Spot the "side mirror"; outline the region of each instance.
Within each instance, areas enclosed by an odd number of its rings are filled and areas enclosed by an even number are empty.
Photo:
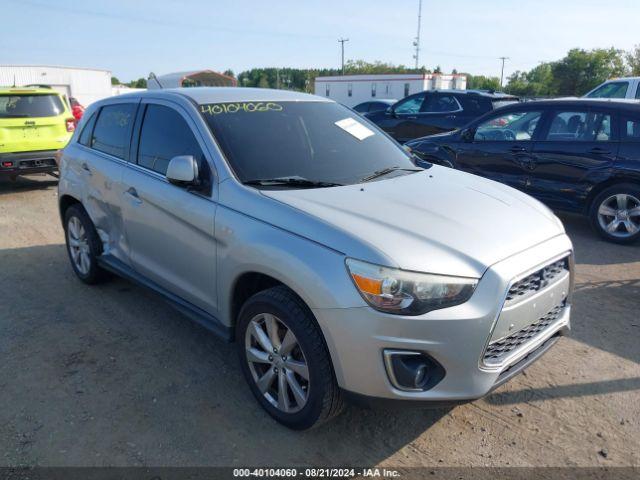
[[[475,130],[472,128],[467,128],[469,129],[464,129],[461,133],[461,137],[463,141],[467,142],[471,142],[474,140],[475,134]]]
[[[396,116],[393,106],[389,106],[386,110],[385,112],[386,114],[391,116],[395,118]]]
[[[190,155],[181,155],[172,158],[169,163],[166,174],[166,177],[170,183],[183,186],[188,185],[197,185],[198,181],[198,166],[194,157]]]

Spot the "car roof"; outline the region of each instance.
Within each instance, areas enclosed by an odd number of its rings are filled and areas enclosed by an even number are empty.
[[[44,87],[0,87],[0,95],[15,94],[50,94],[61,95],[57,91],[50,88]]]
[[[135,92],[117,96],[120,98],[170,96],[179,95],[188,98],[197,104],[219,103],[230,102],[251,102],[270,101],[274,102],[283,101],[295,101],[318,102],[335,103],[333,100],[318,96],[294,91],[257,88],[235,87],[190,87],[188,88],[160,89],[149,90],[142,92]]]
[[[548,106],[552,106],[556,107],[560,105],[568,107],[603,106],[609,106],[615,108],[625,109],[637,111],[640,107],[640,100],[627,99],[587,98],[555,98],[557,99],[534,100],[509,106],[503,108],[518,108],[527,105],[532,105],[535,109],[535,105]]]
[[[507,93],[488,90],[475,90],[441,89],[437,89],[435,90],[427,90],[427,92],[440,93],[449,93],[459,95],[469,95],[480,96],[495,99],[517,99],[518,97]]]
[[[619,81],[633,81],[640,80],[640,77],[638,76],[634,76],[636,77],[625,77],[611,78],[607,80],[604,82],[602,83],[607,83]]]

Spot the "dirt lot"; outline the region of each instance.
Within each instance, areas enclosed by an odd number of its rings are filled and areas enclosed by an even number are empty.
[[[68,263],[57,213],[56,184],[43,177],[34,177],[0,185],[0,465],[175,465],[381,465],[399,467],[427,465],[544,465],[557,466],[640,465],[640,247],[615,246],[596,239],[583,219],[563,217],[577,252],[577,287],[572,334],[523,374],[484,399],[452,410],[373,411],[352,408],[332,423],[310,432],[296,433],[279,426],[259,409],[241,375],[233,346],[221,342],[171,309],[154,295],[121,279],[96,287],[88,287],[76,280]]]

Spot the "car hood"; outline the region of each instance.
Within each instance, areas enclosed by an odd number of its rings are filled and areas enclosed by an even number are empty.
[[[480,277],[489,266],[564,232],[562,224],[550,210],[534,199],[510,187],[473,175],[443,167],[434,166],[425,171],[367,183],[332,188],[286,190],[262,190],[264,195],[302,211],[341,231],[338,239],[347,234],[376,249],[402,269],[463,276]],[[331,245],[331,237],[316,238],[307,231],[295,232],[340,251],[340,245]],[[350,241],[351,251],[343,251],[346,255],[358,258],[359,253]]]

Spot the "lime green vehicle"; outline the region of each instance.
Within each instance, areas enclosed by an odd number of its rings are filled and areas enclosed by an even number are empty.
[[[66,146],[75,128],[75,122],[66,99],[59,93],[47,87],[14,87],[12,88],[0,88],[0,177],[7,177],[14,179],[19,175],[35,173],[47,173],[55,175],[57,170],[56,153]]]

